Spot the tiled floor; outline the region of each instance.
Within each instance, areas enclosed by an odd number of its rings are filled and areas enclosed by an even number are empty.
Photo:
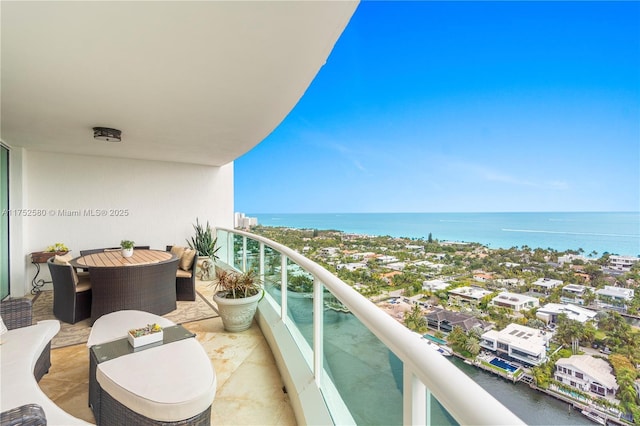
[[[271,351],[255,321],[251,329],[240,333],[229,333],[224,331],[220,317],[206,320],[183,324],[184,327],[197,334],[197,338],[209,355],[217,375],[218,385],[212,408],[212,425],[297,425],[287,394],[283,392],[283,385]],[[88,406],[88,348],[83,344],[53,350],[51,354],[52,365],[50,371],[40,382],[41,389],[65,411],[84,420],[95,423],[92,412]]]

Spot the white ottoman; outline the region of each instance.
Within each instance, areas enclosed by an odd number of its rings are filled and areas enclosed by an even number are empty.
[[[217,380],[209,357],[196,339],[180,326],[163,325],[163,318],[151,314],[134,311],[120,311],[102,317],[94,324],[89,343],[102,342],[91,346],[90,355],[90,402],[98,425],[147,424],[188,425],[209,425],[211,405],[215,396]],[[122,338],[117,339],[118,333],[114,328],[128,330],[152,323],[157,323],[165,327],[165,343],[158,346],[136,348],[135,352]],[[178,340],[169,342],[172,336]],[[138,322],[129,324],[129,320]]]

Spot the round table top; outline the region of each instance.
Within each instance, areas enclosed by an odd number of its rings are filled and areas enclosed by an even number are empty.
[[[158,250],[134,249],[132,257],[123,257],[120,249],[107,249],[103,252],[90,254],[73,259],[70,263],[74,266],[82,268],[93,267],[108,267],[131,266],[157,263],[169,260],[176,257],[171,253],[166,251]]]

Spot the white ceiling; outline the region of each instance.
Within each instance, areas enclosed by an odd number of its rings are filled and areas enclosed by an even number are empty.
[[[324,63],[357,6],[355,1],[121,1],[96,2],[56,1],[3,1],[0,6],[1,28],[1,140],[10,146],[65,153],[222,165],[239,157],[263,140],[284,118],[296,104]],[[113,127],[122,130],[122,143],[111,143],[93,140],[93,126]]]

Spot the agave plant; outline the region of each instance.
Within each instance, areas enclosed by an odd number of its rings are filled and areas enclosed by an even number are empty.
[[[193,225],[195,232],[195,236],[191,237],[191,241],[187,240],[189,247],[196,250],[199,256],[207,256],[214,261],[218,259],[217,252],[220,247],[216,247],[217,242],[217,238],[214,238],[212,229],[207,220],[206,226],[202,226],[196,218],[196,224]]]
[[[258,278],[253,270],[242,273],[231,270],[221,268],[217,268],[215,278],[212,283],[217,291],[225,293],[223,297],[229,299],[237,299],[250,297],[260,293],[262,289]]]

